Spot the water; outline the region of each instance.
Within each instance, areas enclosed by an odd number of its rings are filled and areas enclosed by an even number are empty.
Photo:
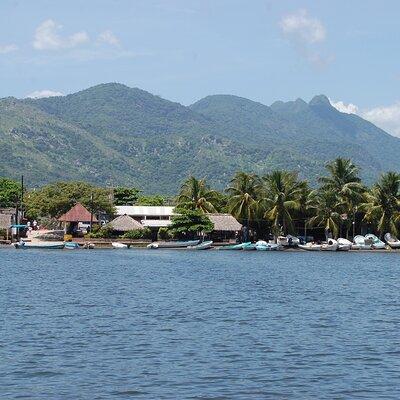
[[[209,251],[197,252],[165,250],[23,251],[0,249],[0,399],[15,399],[264,399],[400,399],[400,254],[384,253],[228,252]]]

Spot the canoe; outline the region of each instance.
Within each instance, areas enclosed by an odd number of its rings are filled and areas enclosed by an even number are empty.
[[[20,241],[22,242],[14,243],[14,247],[18,249],[63,249],[65,245],[64,242],[26,242]]]
[[[385,249],[387,245],[376,236],[372,234],[368,234],[364,237],[368,240],[372,242],[372,248],[375,249]]]
[[[122,243],[116,242],[112,242],[111,244],[113,248],[118,249],[128,249],[128,245]]]
[[[333,239],[329,239],[327,242],[322,244],[321,249],[323,251],[337,251],[338,249],[338,243],[337,241]]]
[[[65,242],[64,248],[68,250],[73,250],[78,249],[80,248],[78,243],[74,242]]]
[[[230,245],[225,245],[220,247],[219,250],[242,250],[244,245],[245,246],[251,244],[251,242],[247,242],[238,244]]]
[[[195,246],[199,244],[201,240],[194,240],[190,241],[180,241],[160,242],[154,242],[146,246],[150,249],[167,248],[171,249],[176,248],[186,248],[189,246]]]
[[[387,243],[392,249],[396,249],[400,248],[400,242],[397,238],[393,236],[389,233],[386,233],[384,237]]]
[[[321,251],[322,245],[318,244],[315,244],[310,242],[304,245],[299,244],[298,247],[303,250],[312,251]]]
[[[205,241],[203,242],[193,246],[188,246],[187,248],[191,250],[203,250],[210,249],[212,247],[213,241]]]

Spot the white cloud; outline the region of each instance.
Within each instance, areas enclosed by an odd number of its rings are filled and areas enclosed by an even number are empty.
[[[0,45],[0,54],[5,54],[13,52],[18,50],[18,46],[14,44],[10,44],[6,45]]]
[[[329,99],[332,106],[336,108],[339,111],[343,113],[352,114],[357,114],[359,109],[358,108],[357,106],[351,103],[347,104],[346,105],[343,101],[339,101],[335,102],[330,99]]]
[[[311,44],[324,41],[326,36],[326,32],[325,28],[321,22],[317,19],[309,16],[306,10],[300,10],[296,13],[287,15],[282,18],[280,22],[280,26],[283,33],[291,40],[298,42],[300,41],[309,44]]]
[[[365,119],[371,122],[382,129],[394,136],[400,137],[400,102],[397,102],[391,105],[387,106],[383,106],[367,109],[360,109],[357,105],[350,103],[347,104],[342,101],[335,102],[330,99],[331,104],[339,111],[345,113],[352,114],[356,114]]]
[[[98,39],[99,42],[108,44],[114,46],[118,46],[120,45],[120,41],[119,40],[111,30],[107,30],[99,34]]]
[[[61,96],[63,96],[63,93],[57,91],[47,90],[42,90],[38,91],[35,91],[27,95],[26,98],[34,98],[34,99],[50,97]]]
[[[58,24],[52,19],[48,19],[38,26],[35,32],[33,47],[38,50],[58,50],[66,48],[72,48],[88,42],[90,41],[88,34],[84,31],[78,32],[66,37],[60,37],[59,32],[62,28],[62,26]]]

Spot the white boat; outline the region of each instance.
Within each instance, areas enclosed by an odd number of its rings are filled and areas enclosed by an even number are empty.
[[[364,237],[368,240],[372,242],[372,248],[375,249],[384,249],[386,248],[386,244],[377,237],[376,235],[372,234],[368,234]]]
[[[328,239],[328,241],[327,242],[322,244],[321,249],[323,251],[337,251],[338,249],[338,242],[334,239]]]
[[[167,248],[171,248],[169,249],[178,248],[186,248],[189,246],[195,246],[199,244],[201,240],[193,240],[189,241],[179,241],[159,242],[154,242],[146,246],[150,249]]]
[[[29,242],[19,241],[21,242],[13,243],[14,247],[18,249],[63,249],[65,245],[64,242],[49,242],[39,241]]]
[[[261,241],[256,242],[255,246],[256,250],[263,251],[265,251],[278,250],[280,246],[279,244],[271,243],[269,243],[265,241],[259,240]]]
[[[300,244],[297,246],[301,249],[309,251],[321,251],[322,247],[322,244],[318,244],[311,242],[309,242],[303,245]]]
[[[369,250],[372,248],[371,243],[370,241],[367,241],[365,237],[361,235],[356,235],[353,240],[354,240],[354,243],[352,245],[352,249],[357,250]]]
[[[349,251],[352,247],[352,242],[347,239],[343,238],[339,238],[337,239],[338,245],[338,251]]]
[[[193,246],[188,246],[187,248],[191,250],[203,250],[210,249],[212,247],[213,241],[205,241]]]
[[[128,245],[122,243],[116,242],[112,242],[111,244],[113,248],[118,249],[128,249]]]
[[[400,242],[396,237],[391,235],[390,233],[386,233],[384,237],[387,243],[392,249],[396,249],[400,248]]]
[[[278,236],[277,240],[277,244],[284,247],[295,247],[299,245],[300,244],[300,240],[298,238],[291,235],[286,235],[288,236]]]

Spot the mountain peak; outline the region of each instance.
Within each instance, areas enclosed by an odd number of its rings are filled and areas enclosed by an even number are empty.
[[[321,95],[317,95],[313,97],[311,101],[309,103],[310,106],[327,106],[331,107],[331,104],[327,96],[326,96],[322,94]]]

